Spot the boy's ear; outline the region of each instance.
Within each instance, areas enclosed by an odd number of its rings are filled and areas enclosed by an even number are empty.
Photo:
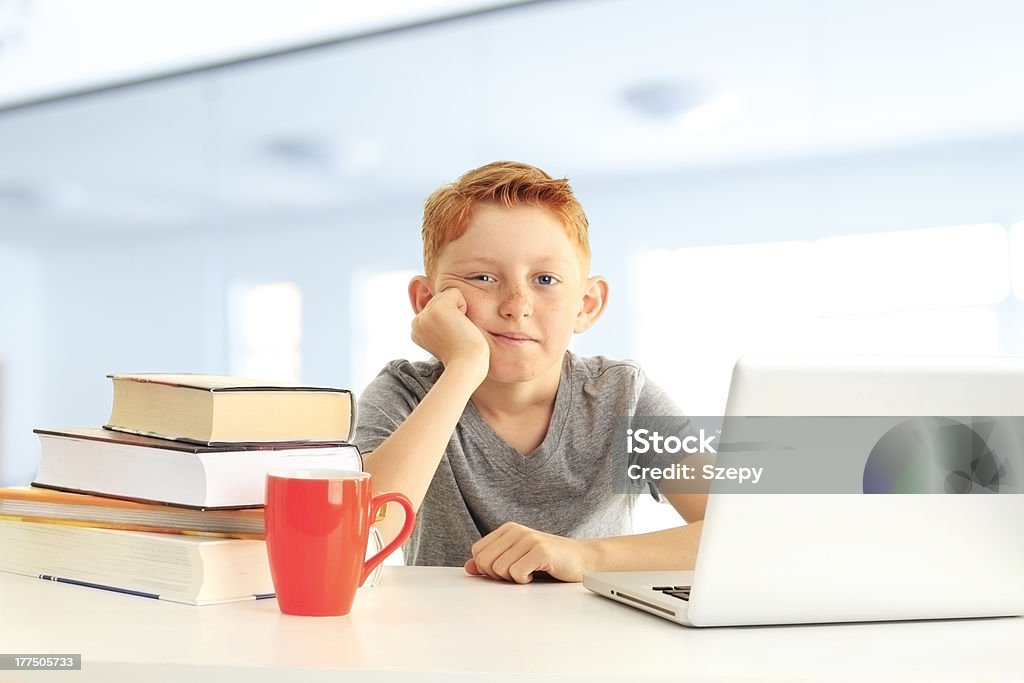
[[[434,295],[430,281],[426,276],[420,275],[413,278],[408,285],[408,294],[414,313],[418,315],[427,305]]]
[[[583,296],[574,327],[574,333],[582,333],[591,327],[601,316],[607,304],[609,293],[609,286],[607,280],[601,276],[595,276],[588,279],[584,291]]]

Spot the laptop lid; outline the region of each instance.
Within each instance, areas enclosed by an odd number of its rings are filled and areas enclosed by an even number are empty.
[[[808,623],[991,616],[1024,614],[1024,495],[769,493],[715,493],[709,500],[687,616],[693,625]],[[741,358],[734,371],[726,413],[730,416],[1024,416],[1024,361],[1003,358],[753,357]],[[720,453],[719,465],[729,460],[729,453]],[[1018,460],[1005,466],[1020,468]]]

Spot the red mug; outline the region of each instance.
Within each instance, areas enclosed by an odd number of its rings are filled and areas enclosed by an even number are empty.
[[[375,496],[371,494],[371,475],[365,472],[315,469],[273,472],[267,474],[265,515],[266,541],[271,572],[280,610],[286,614],[314,616],[342,616],[350,612],[358,589],[374,569],[407,539],[413,528],[415,517],[411,502],[401,493],[386,493]],[[405,509],[405,522],[397,538],[369,559],[365,559],[370,527],[380,509],[388,502],[396,502]]]

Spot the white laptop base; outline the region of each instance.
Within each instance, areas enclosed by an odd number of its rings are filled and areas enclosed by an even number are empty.
[[[673,595],[684,586],[688,592],[692,583],[693,571],[667,571],[653,572],[629,571],[627,572],[595,572],[584,575],[584,586],[594,592],[634,607],[688,626],[695,626],[687,618],[689,596]]]
[[[694,572],[605,572],[585,575],[584,586],[598,594],[687,626],[761,625],[1011,616],[1024,614],[1024,494],[713,494],[710,498]],[[1024,415],[1024,362],[1013,359],[926,358],[764,358],[741,359],[734,373],[726,415],[866,415],[987,416]]]

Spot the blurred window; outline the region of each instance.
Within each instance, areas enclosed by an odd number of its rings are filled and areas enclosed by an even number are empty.
[[[417,360],[426,360],[431,357],[411,340],[410,327],[413,316],[407,293],[408,282],[419,272],[413,270],[400,270],[373,273],[358,279],[354,290],[356,299],[353,303],[353,328],[352,367],[353,389],[359,394],[388,362],[396,359]]]
[[[812,353],[990,355],[999,353],[999,320],[994,306],[1006,299],[1010,290],[1010,239],[1002,225],[984,224],[831,238],[814,241],[718,246],[641,253],[633,264],[634,304],[633,353],[655,380],[667,388],[688,415],[723,413],[732,366],[745,353]],[[1014,235],[1017,252],[1022,237]],[[1017,272],[1014,287],[1023,277]]]
[[[230,373],[238,375],[294,382],[299,382],[301,377],[301,356],[302,302],[300,288],[293,282],[262,284],[236,284],[231,288],[229,298],[230,333]]]
[[[1024,300],[1024,221],[1015,223],[1010,232],[1009,246],[1010,250],[1010,264],[1012,284],[1012,290],[1018,299]]]

